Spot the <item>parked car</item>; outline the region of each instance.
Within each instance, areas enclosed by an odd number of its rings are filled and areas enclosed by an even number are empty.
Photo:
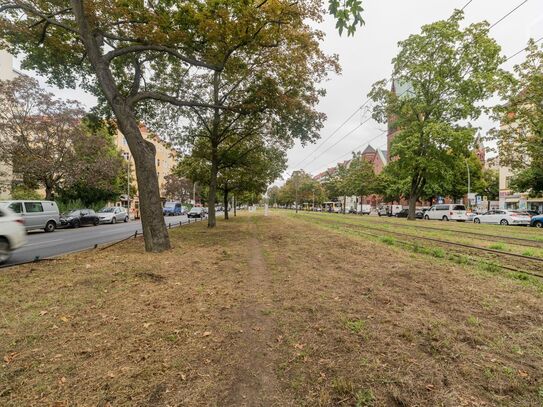
[[[469,222],[473,222],[476,216],[480,214],[476,212],[467,212],[466,215],[466,221]]]
[[[0,209],[0,264],[5,263],[10,258],[12,251],[23,246],[26,242],[26,231],[22,217],[3,205]]]
[[[532,210],[528,210],[526,211],[531,217],[540,215],[540,213],[536,211]]]
[[[424,213],[424,219],[429,220],[433,219],[434,220],[450,221],[451,220],[465,222],[467,219],[465,206],[460,204],[440,204],[436,205],[433,205],[429,210]]]
[[[109,223],[114,224],[118,222],[129,222],[129,215],[124,207],[105,207],[100,210],[97,214],[101,223]]]
[[[188,218],[204,218],[206,214],[206,212],[204,208],[202,207],[194,207],[187,213]]]
[[[530,226],[538,228],[543,228],[543,215],[536,215],[538,216],[533,216],[531,219]]]
[[[180,202],[174,201],[170,201],[172,202],[167,202],[164,204],[163,211],[163,215],[166,216],[179,216],[185,214],[185,209]]]
[[[524,211],[500,210],[492,210],[480,215],[477,215],[474,219],[474,223],[480,224],[481,223],[489,224],[512,225],[530,225],[531,219],[530,215]]]
[[[424,214],[430,209],[428,208],[423,208],[418,210],[417,210],[415,214],[417,220],[418,219],[424,219]]]
[[[60,222],[62,226],[69,227],[78,228],[84,225],[91,225],[95,226],[99,225],[100,221],[99,216],[91,209],[75,209],[66,214],[63,214],[60,218]]]
[[[394,216],[398,218],[407,218],[409,213],[409,209],[402,209],[401,211],[397,212]]]
[[[26,231],[42,229],[46,232],[53,232],[60,223],[60,219],[59,210],[56,202],[52,201],[26,200],[9,200],[0,202],[0,207],[7,208],[14,212],[22,218]]]

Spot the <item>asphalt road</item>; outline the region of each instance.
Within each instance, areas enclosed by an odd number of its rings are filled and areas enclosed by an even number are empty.
[[[140,221],[131,221],[127,223],[107,224],[102,224],[98,226],[86,226],[76,229],[58,229],[52,233],[46,233],[41,231],[33,232],[29,232],[27,239],[27,244],[21,248],[13,252],[12,256],[5,265],[10,265],[33,260],[37,257],[42,258],[48,258],[79,251],[94,247],[95,243],[99,245],[114,242],[128,237],[136,232],[142,233],[142,226]],[[165,217],[165,224],[177,225],[181,222],[186,223],[188,218],[185,214],[184,216],[177,216]]]

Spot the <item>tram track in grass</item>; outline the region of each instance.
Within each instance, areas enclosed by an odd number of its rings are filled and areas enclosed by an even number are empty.
[[[378,239],[388,244],[392,244],[397,243],[401,245],[409,247],[412,251],[422,252],[426,251],[436,257],[446,257],[445,253],[434,248],[425,248],[420,245],[420,240],[436,245],[442,248],[444,246],[452,250],[458,258],[450,258],[456,262],[464,262],[474,264],[480,263],[488,269],[499,268],[512,272],[535,277],[539,279],[543,279],[543,273],[539,270],[543,270],[543,258],[514,253],[495,249],[439,239],[431,237],[416,235],[388,229],[379,228],[365,224],[356,224],[344,222],[337,222],[330,218],[326,219],[317,215],[310,218],[321,224],[330,226],[339,227],[364,235]],[[392,236],[394,240],[387,240],[383,234],[387,234],[389,239]],[[468,256],[463,261],[461,256]],[[518,268],[519,265],[524,268]]]
[[[397,227],[422,229],[449,233],[458,233],[476,237],[480,240],[485,240],[494,242],[498,242],[516,244],[528,247],[543,249],[543,234],[542,232],[539,236],[534,234],[535,239],[531,239],[513,236],[503,235],[493,235],[486,233],[481,233],[468,230],[463,230],[459,228],[450,229],[425,225],[420,224],[427,221],[418,220],[414,223],[400,222],[393,222],[389,220],[377,220],[381,218],[369,218],[371,217],[358,218],[352,217],[351,219],[361,222],[369,222],[377,224],[396,226]],[[497,227],[504,228],[504,226],[495,226]],[[542,240],[537,240],[538,237]]]

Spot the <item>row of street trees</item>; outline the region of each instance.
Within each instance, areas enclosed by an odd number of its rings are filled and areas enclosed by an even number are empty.
[[[312,22],[321,20],[321,2],[312,0],[293,2],[230,0],[182,1],[163,2],[145,1],[138,2],[66,0],[58,1],[36,0],[1,0],[0,5],[0,33],[10,52],[23,54],[23,67],[35,70],[47,76],[50,82],[61,87],[80,85],[100,98],[102,110],[106,115],[113,115],[119,128],[125,137],[135,162],[146,251],[160,252],[171,247],[163,220],[153,145],[143,138],[138,125],[143,118],[155,130],[172,130],[180,143],[209,165],[209,227],[215,226],[214,205],[219,176],[227,169],[237,168],[246,155],[261,148],[289,148],[295,140],[306,142],[316,139],[324,117],[314,109],[323,91],[317,87],[330,71],[339,71],[336,59],[325,55],[318,46],[323,34],[314,28]],[[338,28],[352,34],[357,25],[362,24],[360,1],[339,2],[330,0],[329,11],[337,18]],[[181,123],[185,125],[182,135],[177,129]]]
[[[396,177],[394,166],[387,166],[378,176],[374,171],[373,164],[358,154],[353,154],[353,158],[349,162],[340,163],[319,181],[304,171],[294,171],[282,187],[274,186],[268,190],[269,199],[271,204],[288,205],[307,203],[319,205],[327,201],[339,201],[346,210],[345,201],[347,197],[358,196],[361,200],[366,196],[377,194],[385,202],[389,203],[398,202],[402,199],[409,196],[410,184]],[[494,169],[484,169],[481,162],[476,154],[471,152],[466,160],[459,161],[451,178],[426,184],[418,199],[418,203],[432,202],[436,196],[448,196],[458,200],[466,195],[468,186],[468,167],[470,174],[471,191],[489,199],[496,199],[499,193],[498,176],[498,171]]]

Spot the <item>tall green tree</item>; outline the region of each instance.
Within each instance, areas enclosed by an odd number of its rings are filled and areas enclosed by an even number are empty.
[[[389,173],[409,186],[409,219],[415,219],[416,204],[428,183],[433,183],[451,177],[451,173],[457,166],[457,162],[465,160],[474,142],[475,129],[468,122],[479,117],[483,110],[482,102],[492,95],[506,74],[498,68],[504,59],[500,54],[500,46],[488,35],[489,23],[483,22],[469,25],[464,28],[459,27],[464,17],[462,11],[456,11],[449,19],[423,26],[420,32],[399,43],[400,50],[393,62],[393,76],[396,84],[400,84],[407,88],[407,92],[398,95],[390,91],[386,80],[375,83],[369,96],[375,101],[374,116],[378,121],[384,123],[390,120],[393,129],[398,131],[393,141],[390,154]]]
[[[304,203],[311,203],[320,204],[326,200],[326,192],[322,184],[315,180],[311,175],[302,170],[297,171],[293,171],[290,177],[286,180],[284,185],[280,188],[279,197],[279,203],[283,205],[291,205],[296,204],[298,207]]]
[[[338,165],[332,169],[326,172],[324,185],[328,196],[333,199],[341,199],[343,212],[345,213],[346,207],[346,196],[352,196],[354,187],[349,178],[349,167],[347,162],[343,163],[338,163]]]
[[[441,191],[440,195],[445,196],[449,196],[455,199],[463,198],[468,192],[468,167],[469,169],[469,174],[470,192],[475,193],[479,188],[482,181],[483,173],[483,167],[481,162],[475,153],[471,152],[466,158],[465,160],[459,160],[455,162],[455,167],[453,170],[451,178],[443,182],[444,187]]]
[[[490,209],[490,201],[499,199],[499,172],[497,169],[489,168],[485,168],[482,172],[482,176],[478,183],[475,185],[474,192],[482,196],[486,196],[487,200],[488,210]]]
[[[353,158],[349,164],[347,172],[346,182],[349,188],[346,192],[352,196],[363,197],[372,194],[376,192],[376,177],[373,164],[365,159],[361,154],[353,154]]]
[[[501,96],[507,103],[496,106],[494,110],[494,118],[501,123],[500,128],[494,130],[493,135],[498,143],[500,164],[510,166],[514,174],[510,184],[513,189],[519,192],[529,191],[534,196],[543,193],[543,46],[539,46],[531,39],[527,47],[527,55],[525,60],[520,64],[514,67],[515,74],[511,81],[502,83]]]

